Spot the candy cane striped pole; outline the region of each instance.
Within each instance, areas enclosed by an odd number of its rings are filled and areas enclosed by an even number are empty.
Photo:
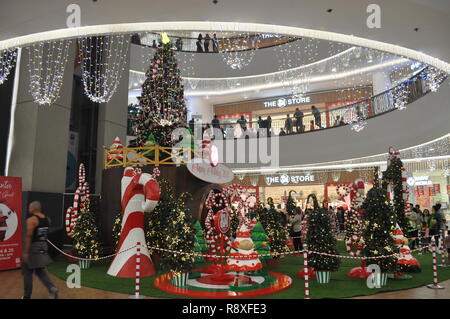
[[[135,288],[135,295],[130,296],[131,299],[141,299],[140,292],[140,280],[141,276],[140,271],[140,263],[141,247],[141,243],[139,242],[137,242],[136,249],[136,269]]]
[[[436,257],[436,244],[435,239],[433,236],[431,239],[432,252],[433,264],[433,284],[431,284],[427,285],[428,288],[435,289],[443,289],[444,287],[439,285],[438,282],[437,272]]]
[[[307,244],[305,244],[303,245],[304,253],[303,251],[304,263],[304,273],[305,291],[305,298],[303,299],[310,299],[309,290],[309,285],[308,266],[308,259]]]
[[[445,230],[443,230],[442,229],[441,234],[439,237],[439,243],[441,255],[441,264],[440,264],[437,266],[444,267],[448,267],[446,263],[446,258],[445,253],[446,255],[446,250],[444,246],[444,240],[446,235],[445,234]]]

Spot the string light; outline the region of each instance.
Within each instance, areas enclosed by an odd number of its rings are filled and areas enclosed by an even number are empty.
[[[4,83],[9,75],[12,69],[15,65],[17,55],[17,51],[14,47],[14,49],[6,49],[0,52],[0,85]]]
[[[109,35],[97,37],[85,37],[79,39],[80,53],[82,61],[81,65],[82,73],[82,79],[85,93],[93,102],[100,103],[107,103],[111,98],[115,92],[120,81],[123,72],[125,68],[130,39],[129,35],[120,34],[122,35]]]
[[[243,33],[238,33],[234,36],[230,37],[225,37],[220,40],[221,46],[222,47],[219,51],[224,62],[231,68],[240,70],[249,65],[253,59],[256,51],[259,47],[260,39],[260,34],[252,34],[245,32]]]
[[[409,92],[408,84],[405,82],[400,85],[396,86],[393,90],[392,95],[393,95],[394,107],[400,110],[405,110],[408,102],[408,98]]]
[[[41,105],[52,105],[59,97],[60,91],[64,78],[64,73],[68,58],[69,49],[71,44],[71,40],[61,40],[63,41],[40,42],[34,44],[29,47],[29,62],[30,84],[30,92],[35,102]]]

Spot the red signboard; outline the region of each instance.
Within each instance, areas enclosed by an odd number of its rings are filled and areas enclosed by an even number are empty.
[[[440,184],[433,184],[433,186],[435,193],[440,193]]]
[[[17,177],[4,177],[0,176],[0,270],[21,268],[22,244],[22,179]]]

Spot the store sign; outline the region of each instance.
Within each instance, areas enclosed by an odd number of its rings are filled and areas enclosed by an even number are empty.
[[[407,184],[410,186],[418,186],[431,185],[433,184],[431,180],[429,180],[429,176],[418,176],[416,177],[409,177],[407,180]]]
[[[234,175],[231,169],[223,164],[218,163],[216,167],[207,162],[201,162],[192,162],[188,163],[187,167],[190,173],[199,179],[204,181],[208,183],[217,184],[223,184],[231,182],[234,178]]]
[[[5,270],[19,268],[21,267],[22,245],[22,182],[21,178],[15,177],[4,177],[0,176],[0,270]]]
[[[315,176],[310,174],[306,175],[295,175],[281,174],[283,175],[271,176],[267,176],[265,177],[265,181],[267,185],[278,184],[286,185],[291,184],[296,184],[304,182],[314,182],[315,180]]]
[[[302,104],[311,103],[311,97],[309,96],[301,96],[303,97],[289,98],[280,98],[273,100],[265,101],[264,103],[264,107],[267,108],[273,108],[277,107],[280,108],[289,106]]]

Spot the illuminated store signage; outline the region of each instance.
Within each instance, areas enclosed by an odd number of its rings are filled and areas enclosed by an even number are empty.
[[[429,176],[419,176],[415,177],[409,177],[407,180],[407,184],[410,186],[419,186],[428,185],[432,185],[432,181],[430,179],[429,181]]]
[[[295,184],[305,182],[314,182],[315,180],[315,176],[310,174],[306,175],[295,175],[281,174],[283,175],[275,176],[267,176],[265,177],[265,181],[267,185],[278,184],[286,185],[289,184]]]
[[[311,97],[309,96],[301,96],[303,97],[289,98],[281,98],[264,102],[264,107],[267,108],[271,108],[280,107],[278,108],[285,107],[295,105],[303,104],[307,103],[311,103]]]

